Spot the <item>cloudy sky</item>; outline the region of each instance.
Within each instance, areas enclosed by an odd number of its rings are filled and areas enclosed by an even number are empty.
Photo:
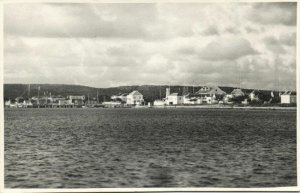
[[[107,87],[125,85],[162,84],[210,85],[239,86],[246,88],[283,89],[296,89],[296,3],[214,3],[210,4],[198,3],[180,4],[170,3],[146,3],[144,4],[5,4],[4,9],[4,83],[39,83],[76,84],[99,87]]]

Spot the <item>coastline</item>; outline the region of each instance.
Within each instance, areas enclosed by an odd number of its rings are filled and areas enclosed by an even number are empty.
[[[243,109],[247,110],[248,109],[266,110],[297,110],[297,107],[282,107],[276,106],[272,107],[268,106],[260,106],[262,107],[256,106],[236,106],[212,105],[203,105],[187,106],[183,106],[177,105],[179,106],[153,106],[150,108],[193,108],[210,109]],[[135,107],[138,108],[142,108],[144,107]],[[149,108],[150,107],[146,107],[144,108]]]
[[[122,107],[85,107],[77,108],[79,107],[73,108],[51,108],[47,107],[39,108],[2,108],[5,109],[235,109],[254,110],[291,110],[296,111],[298,107],[290,107],[270,106],[239,106],[219,105],[171,105],[167,105],[165,106],[150,106],[152,107],[146,106],[142,106]]]

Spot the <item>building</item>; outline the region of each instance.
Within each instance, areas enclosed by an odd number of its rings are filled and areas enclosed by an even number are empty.
[[[259,101],[259,96],[258,98],[259,92],[260,91],[254,90],[249,94],[250,101]]]
[[[139,91],[135,90],[133,92],[129,93],[126,97],[126,103],[129,105],[142,105],[144,101],[143,96]]]
[[[183,104],[183,96],[179,95],[179,93],[171,93],[173,94],[168,94],[170,95],[166,96],[165,103],[167,105],[179,105]]]
[[[297,101],[296,92],[292,91],[288,91],[284,92],[284,93],[280,95],[281,100],[281,104],[296,104]]]
[[[209,104],[218,103],[218,98],[220,98],[227,94],[217,86],[211,87],[204,86],[197,92],[196,92],[194,96],[198,98],[198,103],[201,104],[201,103],[205,103]]]
[[[244,96],[245,94],[242,90],[237,88],[238,89],[234,89],[231,93],[231,94],[233,98],[236,97]]]
[[[183,96],[183,104],[191,105],[192,104],[197,104],[198,100],[196,96],[195,98],[192,93],[191,95],[190,93]]]
[[[166,88],[166,99],[171,93],[170,92],[170,88]]]
[[[153,104],[155,106],[164,106],[166,104],[164,100],[155,100]]]
[[[61,100],[65,100],[66,98],[62,96],[53,96],[49,98],[50,102],[54,103],[58,103],[60,99]]]
[[[23,107],[26,108],[32,108],[33,106],[33,105],[30,99],[26,99],[28,100],[24,100],[23,103]]]
[[[93,107],[97,105],[98,104],[96,100],[89,100],[85,102],[85,106],[88,107]]]
[[[75,96],[69,95],[68,97],[67,95],[68,103],[68,104],[78,106],[83,106],[84,104],[85,96]]]
[[[14,103],[10,100],[5,101],[5,105],[4,103],[5,107],[9,108],[12,107],[17,107],[15,103]]]
[[[67,105],[68,103],[69,102],[65,99],[59,99],[58,101],[58,105],[61,106]]]
[[[121,107],[122,106],[121,102],[115,101],[106,101],[108,102],[103,102],[102,105],[107,108],[112,108]]]

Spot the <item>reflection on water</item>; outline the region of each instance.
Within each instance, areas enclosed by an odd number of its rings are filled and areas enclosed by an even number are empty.
[[[129,187],[263,187],[296,186],[296,111],[240,110],[222,109],[88,109],[5,109],[5,188],[86,188]]]

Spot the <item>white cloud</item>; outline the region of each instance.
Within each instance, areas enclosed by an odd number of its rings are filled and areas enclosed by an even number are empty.
[[[296,4],[292,3],[234,3],[230,4],[214,3],[183,3],[179,4],[173,3],[151,4],[145,4],[6,4],[4,8],[5,13],[4,22],[4,80],[8,83],[58,83],[79,84],[102,87],[137,84],[182,84],[184,80],[188,83],[195,81],[201,84],[239,85],[239,72],[243,75],[243,86],[255,88],[273,88],[272,81],[274,77],[270,69],[274,69],[275,63],[279,62],[282,85],[290,83],[291,87],[295,87],[296,71],[296,28],[295,24]],[[276,56],[281,57],[276,62]],[[278,13],[285,16],[278,17]]]

